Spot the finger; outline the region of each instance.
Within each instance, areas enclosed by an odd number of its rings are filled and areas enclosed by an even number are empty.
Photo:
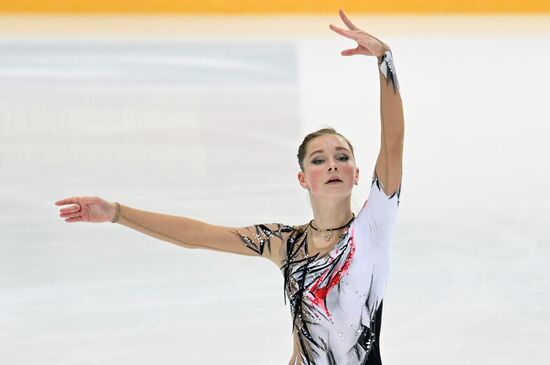
[[[69,218],[65,219],[65,221],[70,223],[71,222],[76,222],[84,220],[81,218],[83,217],[76,217],[72,218]]]
[[[359,48],[360,47],[357,47],[353,49],[347,49],[341,52],[341,55],[344,56],[349,56],[358,54]]]
[[[77,198],[75,197],[70,197],[72,198],[68,198],[60,200],[55,202],[55,206],[56,205],[60,206],[58,205],[74,204],[78,204],[79,202]]]
[[[353,24],[345,14],[343,10],[341,9],[340,8],[339,13],[340,15],[345,24],[347,25],[350,30],[358,30],[370,37],[379,41],[380,43],[381,41],[380,40],[369,33],[362,30],[361,30]]]
[[[339,13],[343,21],[349,29],[353,30],[357,30],[358,29],[349,19],[345,14],[343,10],[341,9],[340,8]]]
[[[63,218],[68,218],[81,217],[81,213],[79,212],[72,212],[70,213],[66,213],[60,214],[60,217]]]
[[[73,205],[69,207],[65,208],[62,208],[60,211],[61,214],[76,212],[80,212],[81,210],[81,205],[77,204],[78,205]]]
[[[357,40],[357,36],[349,31],[344,29],[339,28],[331,24],[329,27],[334,31],[337,33],[342,35],[348,38],[355,40]]]

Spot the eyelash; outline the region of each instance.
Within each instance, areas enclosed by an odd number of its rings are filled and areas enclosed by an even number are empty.
[[[349,160],[349,156],[345,155],[341,155],[338,159],[343,158],[343,161],[347,161]],[[321,159],[316,159],[311,162],[314,164],[318,164],[317,162],[325,161]]]

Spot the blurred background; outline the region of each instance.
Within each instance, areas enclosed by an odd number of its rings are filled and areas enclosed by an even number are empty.
[[[374,57],[342,57],[340,52],[357,44],[329,30],[330,23],[344,28],[337,11],[342,7],[357,26],[383,40],[392,47],[404,105],[406,128],[403,179],[399,221],[393,244],[392,268],[384,306],[381,352],[385,364],[546,364],[549,356],[550,292],[549,157],[550,5],[549,1],[342,1],[306,2],[99,0],[93,2],[48,0],[0,0],[0,364],[286,364],[292,352],[290,307],[283,302],[283,277],[275,265],[261,258],[181,248],[114,224],[67,224],[53,203],[64,197],[94,195],[135,208],[191,217],[215,224],[237,226],[274,222],[302,224],[313,218],[307,194],[298,184],[296,152],[305,134],[330,125],[348,137],[354,145],[361,178],[353,194],[352,207],[356,214],[366,199],[379,145],[380,131],[378,70]]]

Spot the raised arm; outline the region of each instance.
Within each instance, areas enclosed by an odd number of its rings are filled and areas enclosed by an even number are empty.
[[[381,143],[374,174],[379,180],[386,195],[391,196],[400,190],[402,171],[402,164],[404,133],[404,120],[403,107],[392,53],[389,46],[370,34],[356,27],[347,17],[341,9],[340,15],[348,30],[329,25],[332,30],[348,38],[355,40],[358,44],[356,48],[342,51],[342,55],[347,56],[360,54],[377,57],[380,81]]]
[[[381,125],[381,145],[375,168],[375,173],[378,177],[386,194],[390,196],[399,191],[401,183],[402,173],[402,165],[404,134],[404,117],[403,108],[392,52],[384,43],[384,54],[378,58],[380,85],[380,103]]]
[[[228,227],[211,224],[190,218],[142,210],[116,203],[108,202],[98,197],[73,197],[57,201],[56,205],[74,204],[60,210],[60,216],[68,222],[92,222],[97,223],[109,221],[126,226],[149,236],[187,248],[200,248],[246,255],[266,257],[280,266],[283,256],[284,243],[292,227],[276,223],[255,225],[244,227]]]

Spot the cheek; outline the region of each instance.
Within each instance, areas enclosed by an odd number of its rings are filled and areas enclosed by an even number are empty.
[[[324,184],[324,171],[321,169],[311,169],[309,172],[309,185],[311,190],[316,191],[319,187],[320,186]]]
[[[343,172],[347,175],[352,177],[353,178],[355,174],[355,167],[353,166],[346,166],[343,168]]]
[[[342,170],[343,175],[347,177],[346,181],[347,180],[352,185],[354,184],[355,172],[355,167],[351,166],[344,166]]]

